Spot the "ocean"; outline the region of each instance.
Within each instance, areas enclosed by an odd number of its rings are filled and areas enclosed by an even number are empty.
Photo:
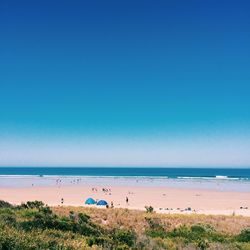
[[[179,178],[218,178],[237,179],[241,179],[250,180],[250,168],[176,168],[138,167],[134,168],[130,167],[129,168],[121,167],[0,167],[0,176],[7,175],[26,175],[43,176],[47,175],[52,176],[90,176],[99,177],[103,176],[124,177],[156,177]]]
[[[52,186],[57,184],[59,178],[62,185],[76,185],[121,186],[156,186],[178,188],[197,188],[212,189],[224,191],[241,191],[250,192],[250,168],[179,168],[137,167],[135,168],[129,167],[60,167],[0,167],[0,187],[18,187],[41,186]]]

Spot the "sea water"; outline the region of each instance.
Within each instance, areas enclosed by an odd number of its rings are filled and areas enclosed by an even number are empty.
[[[41,186],[70,185],[111,186],[143,186],[156,187],[187,188],[214,189],[224,191],[239,191],[250,192],[250,168],[169,168],[147,167],[138,167],[134,168],[130,167],[124,168],[126,167],[0,167],[0,187],[18,187]]]

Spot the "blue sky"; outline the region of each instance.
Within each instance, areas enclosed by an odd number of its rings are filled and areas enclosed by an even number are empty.
[[[0,165],[133,165],[183,166],[187,165],[210,166],[250,166],[250,6],[250,2],[241,0],[215,1],[185,0],[167,1],[22,1],[2,0],[0,6]]]

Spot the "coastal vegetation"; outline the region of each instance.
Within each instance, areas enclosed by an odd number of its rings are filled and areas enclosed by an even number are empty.
[[[91,249],[112,249],[116,250],[149,249],[155,250],[162,249],[186,249],[190,250],[195,249],[239,249],[246,250],[250,249],[250,218],[238,216],[216,216],[173,214],[175,215],[153,213],[153,208],[142,211],[123,209],[104,209],[80,207],[66,207],[62,206],[54,207],[49,207],[38,201],[28,202],[18,206],[14,206],[5,201],[0,201],[0,249],[5,250],[11,249],[22,250],[45,249],[58,250]]]

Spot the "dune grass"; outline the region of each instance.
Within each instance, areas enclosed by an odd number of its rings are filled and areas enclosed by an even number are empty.
[[[0,201],[0,250],[11,250],[52,249],[50,250],[103,249],[121,250],[138,249],[150,249],[154,250],[163,249],[170,249],[174,250],[179,249],[228,249],[226,250],[235,249],[250,250],[250,218],[238,216],[219,216],[167,214],[163,214],[149,213],[141,211],[124,209],[101,209],[89,207],[47,207],[41,202],[28,202],[19,206],[13,206],[8,203]]]
[[[95,222],[99,224],[103,224],[104,227],[113,228],[119,226],[123,227],[127,229],[133,229],[137,232],[142,232],[147,226],[147,222],[144,217],[150,217],[159,219],[164,225],[166,229],[171,230],[180,226],[185,225],[190,226],[197,223],[208,224],[212,226],[216,231],[223,233],[230,234],[234,235],[239,233],[245,228],[250,227],[250,217],[240,216],[213,215],[191,214],[168,214],[152,213],[148,213],[138,210],[134,210],[118,208],[110,209],[101,209],[93,207],[63,207],[60,206],[52,208],[55,213],[59,215],[67,215],[69,211],[79,212],[88,214],[92,219]]]

